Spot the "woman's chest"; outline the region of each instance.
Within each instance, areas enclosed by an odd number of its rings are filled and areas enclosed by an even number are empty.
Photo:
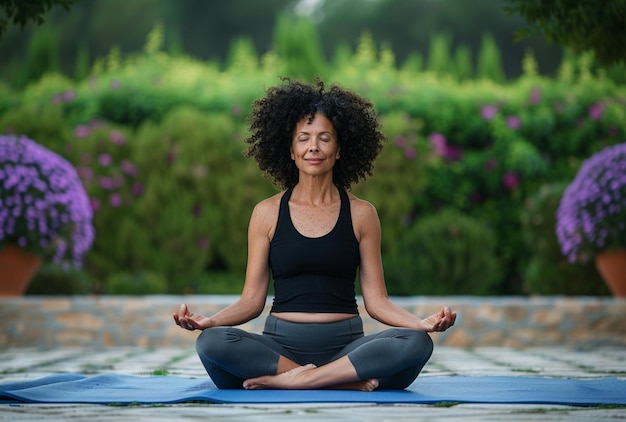
[[[289,204],[289,216],[294,227],[303,237],[316,238],[322,237],[330,233],[338,223],[340,208],[340,203],[336,203],[327,206],[313,207],[294,204]]]

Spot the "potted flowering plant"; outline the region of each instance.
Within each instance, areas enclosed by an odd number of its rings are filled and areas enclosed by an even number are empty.
[[[557,212],[556,230],[562,253],[572,262],[584,262],[594,259],[600,272],[615,297],[626,297],[626,142],[606,147],[583,162],[575,178],[565,191],[561,199]],[[614,265],[618,266],[615,270],[611,269]]]
[[[92,223],[92,212],[87,195],[73,166],[62,157],[24,136],[0,135],[0,296],[23,294],[31,278],[36,272],[43,259],[59,264],[80,266],[84,255],[90,248],[94,238],[94,229]],[[21,271],[20,262],[30,263],[30,268]]]

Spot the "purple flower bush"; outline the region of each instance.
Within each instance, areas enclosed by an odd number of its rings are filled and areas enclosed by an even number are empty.
[[[92,222],[92,210],[86,193],[74,167],[62,157],[24,136],[0,135],[0,248],[9,243],[13,243],[30,252],[35,253],[58,264],[70,264],[78,267],[82,265],[82,259],[93,243],[95,231]]]
[[[605,148],[584,161],[575,178],[565,191],[561,199],[557,212],[556,232],[563,255],[571,262],[587,262],[599,251],[626,247],[626,142]]]

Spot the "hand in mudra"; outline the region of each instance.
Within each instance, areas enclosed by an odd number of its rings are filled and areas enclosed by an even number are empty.
[[[449,328],[454,325],[457,316],[456,312],[452,312],[449,307],[443,307],[439,312],[428,317],[421,322],[424,324],[424,329],[428,332],[441,332],[445,331]]]
[[[182,304],[180,308],[178,313],[174,313],[173,316],[175,323],[179,326],[185,329],[192,331],[196,329],[202,330],[208,327],[209,320],[207,317],[197,314],[192,313],[188,308],[186,304]]]

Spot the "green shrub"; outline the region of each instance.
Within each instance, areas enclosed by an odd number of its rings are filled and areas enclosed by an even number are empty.
[[[6,113],[17,105],[17,93],[11,91],[7,85],[0,80],[0,116]],[[2,131],[2,126],[0,126],[0,131]]]
[[[29,295],[77,295],[93,293],[92,281],[90,277],[84,269],[72,267],[67,268],[49,263],[44,263],[39,270],[29,285],[26,294]]]
[[[55,152],[62,155],[66,154],[65,148],[71,136],[70,129],[64,121],[62,108],[51,105],[44,107],[30,105],[23,107],[15,108],[0,117],[0,132],[25,135],[32,139],[37,139],[38,143]]]
[[[455,50],[454,55],[454,73],[457,79],[461,81],[468,80],[472,78],[474,73],[471,52],[468,46],[463,45],[459,45]]]
[[[477,62],[477,74],[478,78],[483,78],[492,80],[499,83],[503,82],[505,79],[502,67],[500,52],[497,44],[494,38],[491,34],[485,34],[483,35]]]
[[[399,252],[386,258],[386,272],[391,294],[444,295],[454,294],[459,295],[467,294],[480,295],[490,294],[499,277],[499,265],[495,255],[496,241],[494,233],[478,220],[453,210],[445,210],[440,213],[423,218],[410,227],[399,241],[401,246]]]
[[[107,246],[101,249],[100,259],[114,260],[111,264],[138,271],[144,268],[163,275],[170,283],[172,292],[180,293],[184,289],[189,278],[209,266],[215,254],[215,246],[220,242],[215,233],[223,213],[216,187],[225,177],[233,161],[233,144],[223,141],[233,137],[232,122],[222,116],[208,116],[193,109],[179,109],[168,114],[160,124],[146,123],[133,136],[129,141],[132,146],[130,159],[138,168],[137,182],[141,184],[141,191],[129,208],[124,211],[125,226],[119,228],[130,233],[127,244],[117,242],[112,236]],[[117,213],[112,213],[102,221],[96,216],[96,221],[103,228],[120,224]],[[114,249],[114,245],[119,246],[113,254],[106,251]]]
[[[34,30],[29,41],[26,54],[26,64],[24,67],[25,72],[21,76],[21,80],[18,81],[19,86],[25,86],[29,83],[37,80],[47,73],[56,72],[59,70],[59,47],[57,30],[53,27],[49,25],[43,25]]]
[[[352,191],[358,196],[373,203],[376,207],[381,221],[384,222],[381,241],[383,252],[392,253],[398,249],[397,240],[406,229],[413,207],[413,198],[421,192],[426,181],[423,177],[423,163],[427,158],[428,149],[426,141],[418,135],[422,122],[401,113],[389,113],[382,118],[385,135],[388,141],[376,162],[373,176],[355,186]]]
[[[98,116],[106,120],[135,128],[147,121],[153,120],[159,123],[168,112],[182,105],[192,103],[191,99],[187,98],[177,90],[169,90],[155,87],[129,85],[127,82],[122,89],[105,91],[100,95],[99,102]]]
[[[3,98],[0,88],[0,107],[4,101],[11,101],[10,106],[4,112],[0,109],[0,133],[8,133],[23,134],[33,139],[37,139],[40,144],[62,155],[66,155],[64,149],[71,135],[71,129],[68,124],[64,109],[66,103],[74,101],[76,94],[72,81],[55,73],[47,74],[38,81],[32,84],[13,97]]]
[[[454,71],[453,61],[450,54],[451,52],[451,46],[452,38],[449,33],[436,33],[431,36],[429,43],[428,57],[426,66],[427,70],[439,75],[451,75]]]
[[[113,254],[104,252],[111,249],[113,244],[102,250],[101,259],[118,258],[111,263],[120,266],[123,261],[128,268],[145,268],[161,273],[168,279],[172,294],[193,289],[193,280],[204,271],[214,268],[237,272],[245,272],[247,234],[246,229],[252,208],[259,201],[275,191],[269,182],[263,179],[250,161],[242,156],[243,145],[234,120],[226,114],[206,114],[194,109],[182,108],[168,114],[160,124],[145,123],[132,139],[133,153],[132,161],[139,167],[139,182],[143,184],[143,192],[136,200],[125,227],[118,229],[137,234]],[[102,228],[118,225],[120,221],[112,218],[102,222]]]
[[[313,24],[308,19],[291,15],[280,14],[278,19],[274,33],[273,41],[278,54],[283,58],[285,67],[281,70],[280,75],[311,80],[315,77],[324,74],[326,65],[318,34]]]
[[[139,177],[142,171],[132,159],[132,132],[126,128],[94,121],[89,124],[75,127],[73,135],[62,148],[63,154],[73,163],[89,197],[94,214],[93,222],[96,232],[95,240],[85,259],[85,266],[97,283],[102,285],[107,275],[122,268],[134,268],[145,263],[138,262],[128,266],[128,249],[135,247],[146,247],[146,244],[137,244],[136,239],[142,239],[141,227],[136,224],[138,220],[132,211],[143,190],[143,182]]]
[[[115,295],[140,295],[163,294],[168,292],[168,284],[165,278],[160,274],[149,272],[141,271],[136,273],[132,273],[126,272],[113,274],[106,280],[105,293]]]
[[[201,275],[194,281],[194,291],[198,294],[240,294],[242,290],[245,279],[245,275],[240,272],[211,271]]]
[[[562,195],[569,182],[557,182],[544,185],[534,194],[525,201],[521,217],[524,239],[532,256],[524,273],[524,290],[531,294],[558,295],[608,295],[609,291],[596,269],[594,263],[580,264],[572,264],[562,255],[555,231],[556,222],[555,215]]]
[[[252,101],[261,96],[265,88],[277,84],[287,66],[297,73],[320,73],[328,84],[336,82],[370,99],[376,107],[389,142],[375,164],[374,177],[354,187],[354,193],[376,205],[381,219],[383,253],[387,261],[402,250],[400,241],[412,223],[450,207],[487,224],[497,237],[496,255],[501,264],[500,280],[492,286],[491,294],[516,294],[540,291],[521,284],[533,271],[535,280],[551,279],[555,267],[536,262],[533,250],[525,240],[520,214],[525,200],[545,182],[571,179],[585,157],[605,146],[623,140],[626,135],[626,108],[622,107],[625,89],[594,68],[589,56],[566,57],[556,78],[540,77],[530,54],[523,60],[524,76],[507,84],[483,78],[489,74],[498,80],[499,58],[493,40],[486,37],[476,72],[480,79],[462,79],[469,71],[466,54],[459,47],[456,78],[423,71],[425,61],[416,54],[398,68],[390,46],[378,47],[371,33],[364,32],[354,53],[346,45],[337,51],[333,66],[317,69],[299,66],[316,56],[316,46],[292,56],[289,52],[307,30],[306,24],[283,22],[282,34],[276,33],[277,49],[259,57],[246,39],[234,43],[226,66],[182,56],[169,56],[162,51],[162,34],[158,28],[150,34],[144,53],[125,57],[115,47],[105,58],[99,58],[87,77],[76,82],[51,72],[16,93],[0,84],[0,133],[23,133],[69,159],[79,170],[94,205],[97,236],[84,268],[95,284],[103,285],[113,273],[147,271],[164,276],[172,293],[227,289],[220,276],[205,282],[207,273],[243,273],[247,254],[246,229],[252,208],[258,201],[275,193],[277,189],[261,176],[253,161],[243,158],[246,117]],[[136,176],[119,173],[125,159],[137,167]],[[116,179],[119,184],[115,189],[103,188],[101,178]],[[393,292],[413,292],[413,287],[399,284]],[[108,167],[97,163],[102,154],[111,156]],[[443,139],[446,145],[443,153],[433,146]],[[119,146],[110,140],[121,136],[126,142]],[[450,50],[441,41],[439,50]]]

